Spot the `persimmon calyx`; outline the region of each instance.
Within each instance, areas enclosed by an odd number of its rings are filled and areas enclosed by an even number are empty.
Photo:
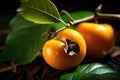
[[[64,50],[66,53],[67,54],[70,56],[78,54],[80,52],[80,48],[77,42],[72,41],[68,39],[67,38],[65,44],[66,44],[64,48]]]

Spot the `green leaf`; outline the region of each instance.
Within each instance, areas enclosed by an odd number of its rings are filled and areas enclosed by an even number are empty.
[[[17,11],[25,18],[30,21],[35,22],[33,23],[44,24],[50,24],[55,22],[62,21],[62,20],[56,7],[54,4],[55,3],[53,3],[49,0],[21,0],[21,5],[20,9],[19,7]]]
[[[10,25],[12,29],[12,31],[7,37],[5,49],[1,55],[0,53],[0,60],[9,61],[10,61],[16,64],[25,64],[30,62],[35,58],[37,54],[42,48],[47,39],[47,35],[44,39],[41,37],[44,32],[50,31],[53,26],[49,25],[45,24],[47,25],[42,25],[42,24],[40,25],[32,23],[26,20],[22,17],[20,15],[16,15],[11,21]]]
[[[41,35],[45,32],[43,31],[47,31],[51,28],[48,26],[44,26],[38,27],[40,26],[33,26],[35,27],[30,27],[26,28],[13,31],[8,35],[6,42],[6,46],[4,51],[2,55],[0,55],[0,61],[1,59],[1,58],[7,61],[10,61],[16,64],[25,64],[32,61],[36,56],[36,55],[41,49],[44,43],[47,39],[46,38],[44,39],[41,38]]]
[[[60,80],[120,80],[120,76],[119,78],[120,73],[119,72],[114,70],[108,66],[104,64],[98,63],[92,63],[90,64],[85,64],[78,66],[76,70],[72,73],[70,73],[62,75]],[[67,77],[71,76],[73,76],[69,78],[71,79],[67,78]]]

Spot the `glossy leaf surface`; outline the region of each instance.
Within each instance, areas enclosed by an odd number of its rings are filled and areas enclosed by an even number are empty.
[[[42,24],[50,24],[56,22],[61,21],[61,18],[57,9],[55,5],[54,6],[54,2],[53,4],[50,0],[21,0],[21,5],[20,9],[19,7],[17,11],[26,19],[35,23]]]
[[[119,80],[120,79],[119,74],[120,76],[120,73],[116,71],[104,64],[98,63],[93,63],[89,64],[86,64],[78,66],[76,70],[72,73],[70,73],[62,75],[60,80]]]

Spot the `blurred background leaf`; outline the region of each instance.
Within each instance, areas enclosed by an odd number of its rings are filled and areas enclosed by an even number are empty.
[[[10,61],[16,64],[24,64],[29,62],[33,60],[36,56],[37,52],[39,52],[41,50],[44,43],[47,39],[47,37],[43,39],[41,38],[43,37],[41,37],[43,33],[48,31],[52,28],[48,25],[38,25],[33,23],[26,20],[22,17],[20,15],[16,15],[11,21],[10,25],[12,29],[11,33],[7,36],[6,42],[5,49],[1,55],[0,53],[0,58],[1,60]]]

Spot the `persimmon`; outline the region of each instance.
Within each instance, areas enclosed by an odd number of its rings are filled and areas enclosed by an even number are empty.
[[[61,70],[65,70],[73,68],[78,65],[82,62],[86,54],[86,44],[84,39],[82,35],[78,32],[72,29],[66,29],[62,30],[58,33],[56,37],[50,40],[49,40],[44,44],[43,49],[43,57],[47,64],[56,69]]]
[[[87,48],[86,57],[92,59],[99,59],[104,57],[107,56],[114,47],[115,45],[115,34],[114,29],[111,25],[106,23],[101,23],[100,25],[100,23],[84,22],[83,23],[79,23],[76,28],[76,29],[80,34],[81,32],[81,34],[84,38],[86,42]]]

